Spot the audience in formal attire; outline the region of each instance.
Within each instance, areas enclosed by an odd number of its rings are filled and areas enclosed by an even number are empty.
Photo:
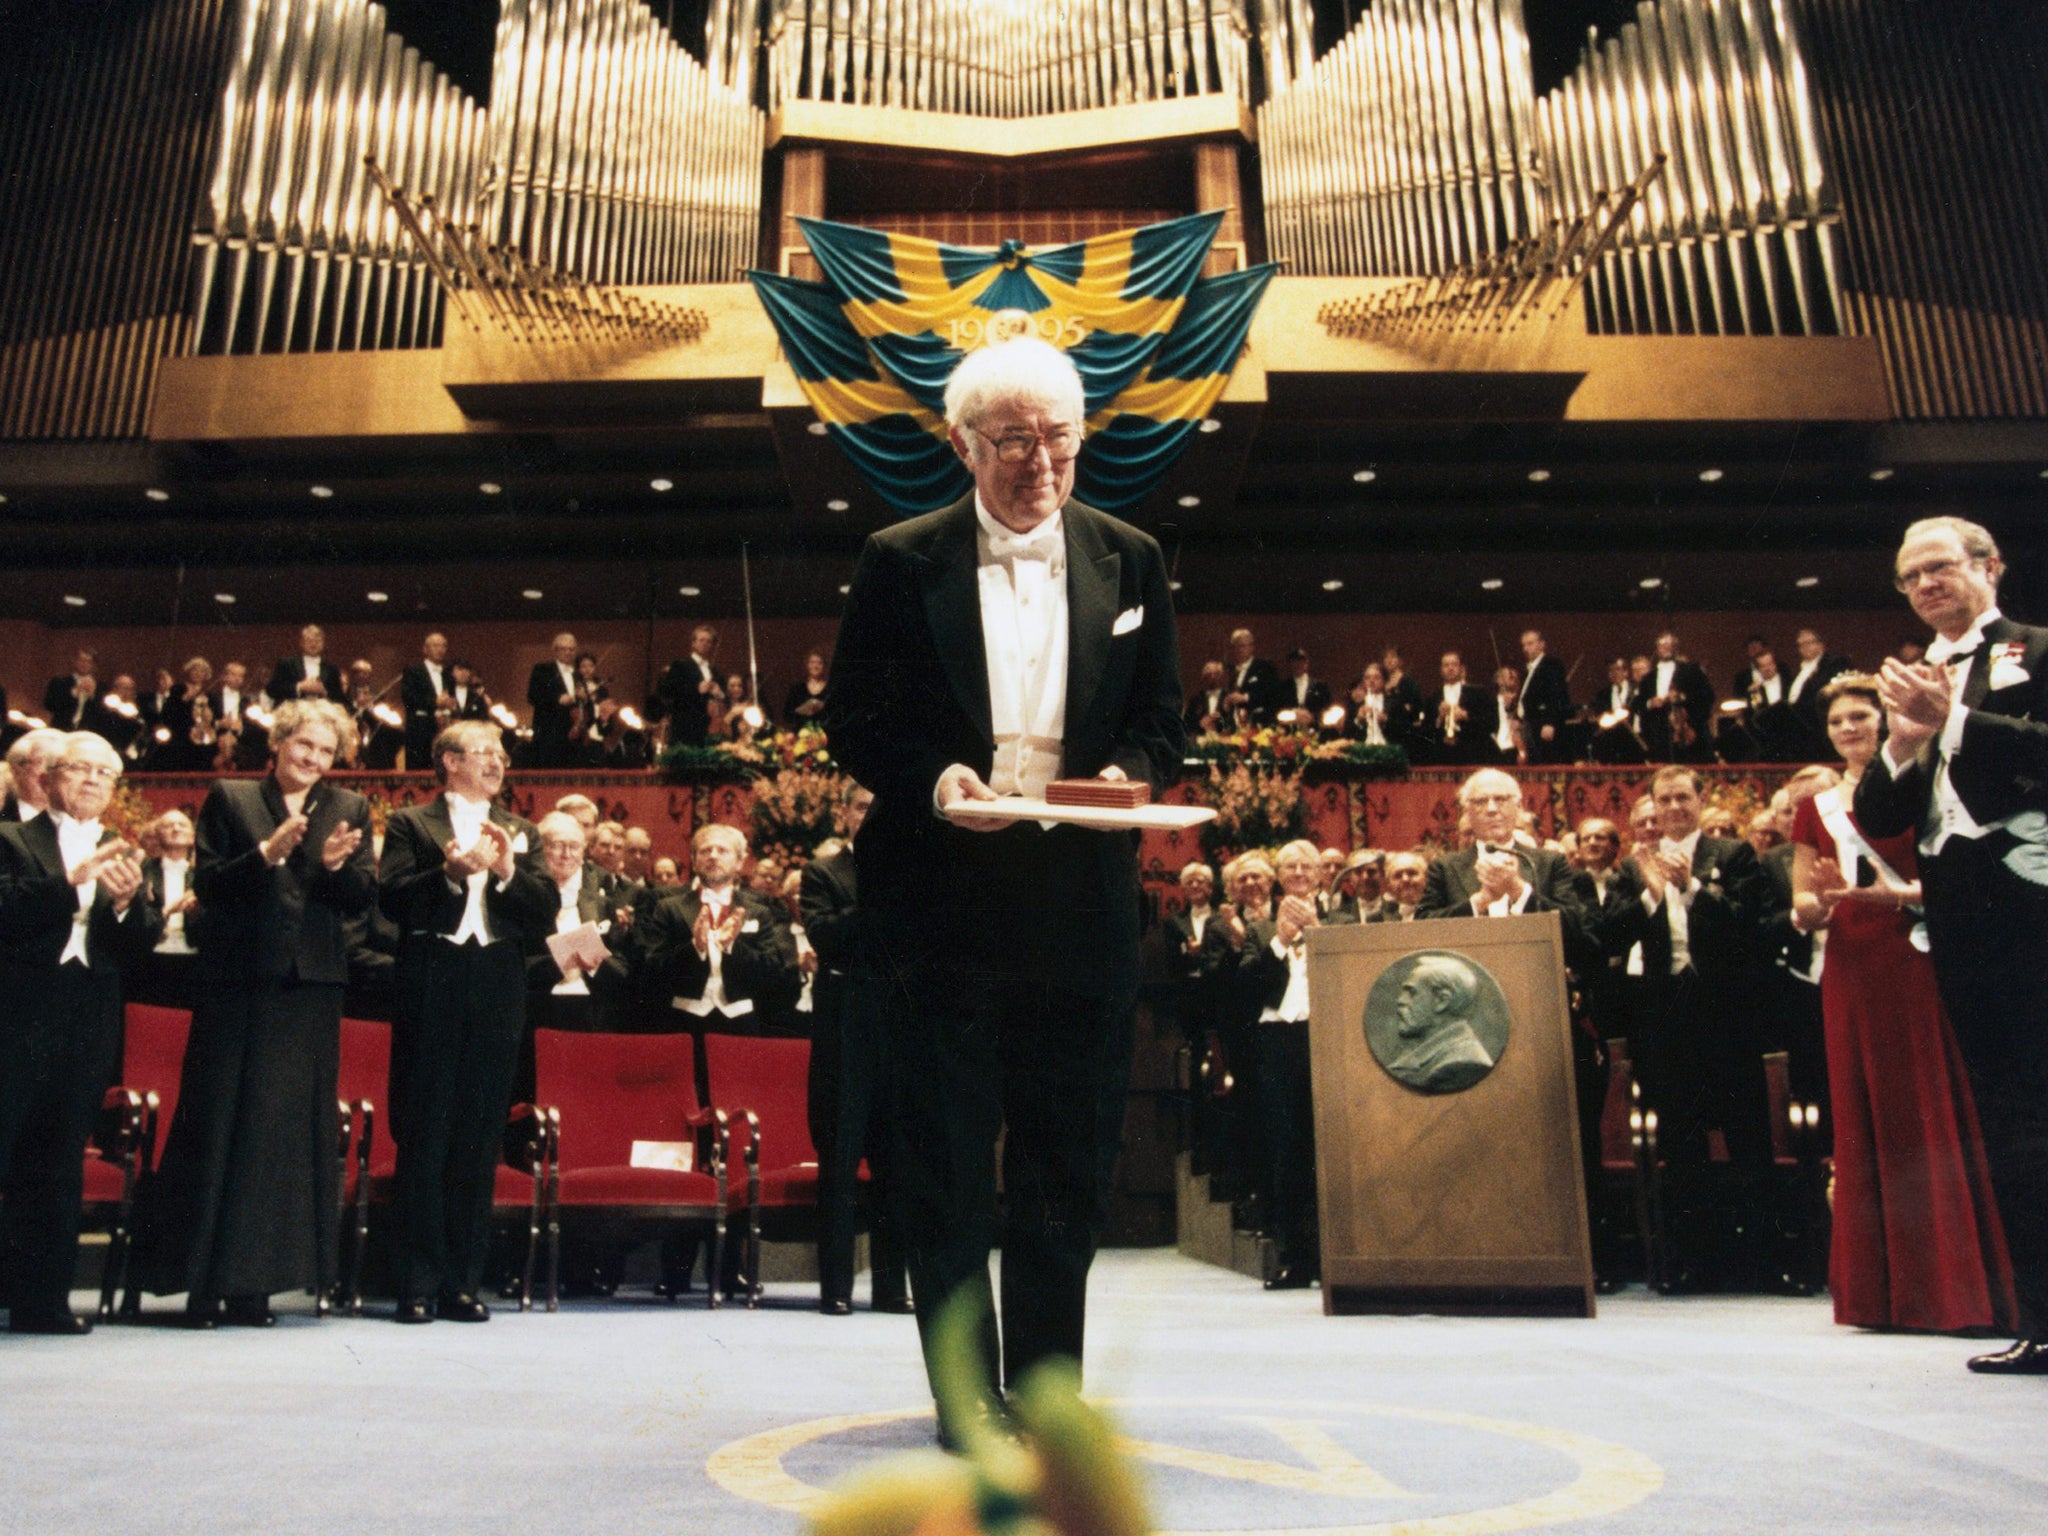
[[[1461,652],[1448,651],[1440,658],[1440,684],[1424,701],[1423,712],[1414,740],[1418,756],[1425,761],[1448,765],[1488,759],[1497,730],[1497,701],[1491,693],[1468,679]]]
[[[278,706],[270,734],[274,762],[267,778],[222,780],[211,789],[199,815],[192,889],[205,916],[199,929],[198,994],[173,1123],[138,1217],[138,1275],[153,1294],[187,1294],[185,1321],[191,1327],[271,1326],[270,1296],[278,1292],[332,1289],[338,1280],[337,1177],[339,1028],[348,976],[346,921],[368,910],[378,893],[367,805],[361,794],[322,783],[354,731],[346,710],[310,690]]]
[[[1569,760],[1570,746],[1565,732],[1572,713],[1570,685],[1562,662],[1548,654],[1546,639],[1540,631],[1530,628],[1520,638],[1525,663],[1516,705],[1516,716],[1521,725],[1522,749],[1530,763],[1554,763]]]
[[[325,655],[325,633],[319,624],[307,624],[300,632],[298,655],[281,658],[276,664],[263,691],[275,707],[293,699],[313,699],[339,702],[348,696],[339,669]]]
[[[42,696],[44,718],[51,728],[67,731],[94,730],[98,724],[100,695],[97,652],[90,648],[80,648],[74,655],[71,671],[51,677]]]
[[[825,707],[825,696],[830,685],[826,657],[823,651],[814,649],[805,655],[803,677],[791,685],[785,696],[782,715],[784,725],[793,731],[818,724]]]
[[[428,634],[422,643],[421,659],[407,667],[401,677],[400,700],[404,716],[406,767],[416,772],[430,767],[431,747],[436,734],[456,717],[448,665],[449,642],[446,635],[437,631]]]
[[[1711,756],[1715,692],[1703,669],[1679,654],[1677,636],[1667,630],[1655,639],[1655,655],[1642,682],[1639,701],[1645,745],[1652,762],[1699,761]]]
[[[574,635],[566,632],[555,635],[551,643],[551,659],[536,664],[531,672],[526,699],[531,708],[531,757],[534,767],[559,768],[573,765],[572,732],[574,728],[580,687],[577,672],[579,648]]]
[[[1286,657],[1288,676],[1282,681],[1275,700],[1275,719],[1278,723],[1312,729],[1320,725],[1331,700],[1331,690],[1327,683],[1312,676],[1309,652],[1296,646]]]
[[[1230,658],[1226,671],[1227,691],[1223,700],[1225,711],[1236,726],[1269,724],[1284,703],[1285,686],[1273,662],[1255,655],[1255,637],[1249,628],[1238,628],[1229,636]]]
[[[1229,691],[1223,662],[1212,660],[1203,663],[1199,686],[1189,695],[1183,715],[1183,725],[1190,739],[1203,735],[1225,733],[1233,726],[1232,712],[1225,704]]]
[[[120,1054],[124,975],[154,946],[162,919],[145,895],[137,849],[101,822],[123,768],[118,754],[97,734],[68,732],[45,773],[49,812],[0,826],[0,986],[9,1002],[0,1014],[0,1244],[10,1328],[15,1334],[76,1335],[91,1331],[91,1320],[71,1312],[69,1294],[78,1253],[85,1149],[105,1090],[115,1076]]]
[[[725,702],[724,687],[714,665],[719,635],[713,626],[699,625],[692,631],[689,654],[670,663],[656,686],[650,705],[650,719],[666,722],[666,739],[669,744],[703,746],[708,741],[714,716],[721,713]]]

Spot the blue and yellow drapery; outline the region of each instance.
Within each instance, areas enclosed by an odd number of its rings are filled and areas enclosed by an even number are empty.
[[[994,250],[964,248],[911,236],[811,219],[798,220],[826,281],[811,282],[758,271],[749,274],[812,408],[875,492],[904,516],[935,509],[966,494],[969,478],[945,439],[944,383],[968,349],[1018,333],[1035,334],[1065,350],[1082,376],[1090,436],[1076,470],[1076,495],[1089,504],[1114,513],[1128,513],[1156,486],[1219,397],[1275,267],[1269,264],[1209,279],[1199,275],[1223,216],[1210,212],[1037,251],[1011,239]]]

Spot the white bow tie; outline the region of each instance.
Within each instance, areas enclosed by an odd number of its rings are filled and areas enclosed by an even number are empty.
[[[1954,641],[1938,636],[1929,644],[1926,653],[1926,660],[1937,665],[1942,665],[1974,655],[1983,643],[1982,629],[1975,629]]]
[[[1005,530],[988,532],[989,557],[994,561],[1012,562],[1019,559],[1050,561],[1064,549],[1063,527],[1057,522],[1048,521],[1024,535]]]

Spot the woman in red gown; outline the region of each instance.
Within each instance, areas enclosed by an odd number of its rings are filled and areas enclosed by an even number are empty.
[[[1829,738],[1846,763],[1846,782],[1801,804],[1795,821],[1794,916],[1804,929],[1827,931],[1822,987],[1828,1071],[1835,1121],[1835,1198],[1830,1280],[1837,1323],[1945,1331],[2011,1327],[2015,1308],[2011,1274],[1964,1066],[1939,998],[1916,909],[1920,894],[1912,837],[1866,839],[1851,815],[1855,782],[1879,748],[1884,717],[1873,678],[1849,673],[1822,693]]]

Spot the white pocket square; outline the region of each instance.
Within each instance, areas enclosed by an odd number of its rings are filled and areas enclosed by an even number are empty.
[[[526,833],[522,831],[515,835],[511,844],[512,851],[517,854],[527,853],[529,845]]]
[[[1140,605],[1118,614],[1113,626],[1112,636],[1119,636],[1137,630],[1143,622],[1144,607]]]
[[[2029,682],[2032,675],[2022,664],[1999,658],[1992,664],[1987,685],[1989,691],[1995,691]]]
[[[744,921],[740,930],[743,933],[757,933],[760,929],[759,920],[750,918]]]

